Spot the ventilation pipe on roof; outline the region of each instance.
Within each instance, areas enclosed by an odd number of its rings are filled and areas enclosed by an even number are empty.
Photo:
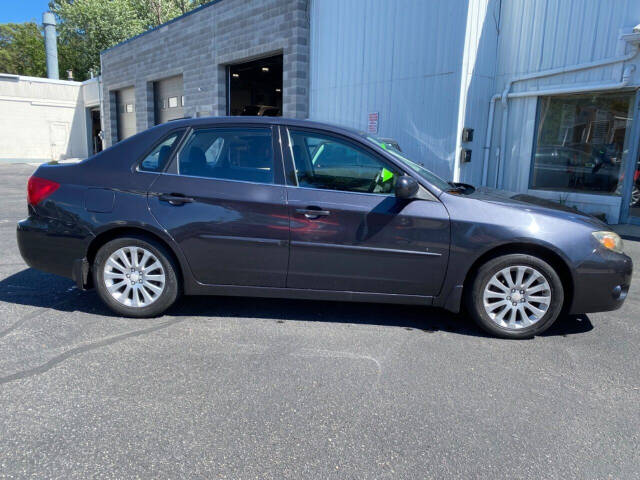
[[[56,24],[54,15],[50,12],[44,12],[43,15],[44,37],[46,57],[47,75],[49,79],[59,79],[59,73],[58,58],[57,45]]]
[[[566,93],[577,93],[591,91],[612,90],[627,87],[636,66],[629,66],[623,70],[621,81],[617,83],[597,85],[587,85],[551,88],[514,93],[510,92],[512,85],[517,82],[542,78],[567,73],[585,70],[592,68],[621,63],[631,60],[640,50],[640,42],[634,41],[637,34],[621,35],[621,39],[631,46],[631,50],[623,55],[586,63],[563,67],[532,73],[509,79],[503,92],[492,97],[490,102],[489,121],[485,142],[484,152],[482,185],[487,186],[487,181],[495,107],[496,102],[500,100],[504,109],[502,119],[501,141],[500,148],[497,153],[498,161],[495,186],[502,189],[504,174],[504,152],[506,145],[508,118],[508,99],[520,97],[561,94]]]

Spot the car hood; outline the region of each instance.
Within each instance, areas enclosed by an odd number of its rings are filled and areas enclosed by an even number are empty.
[[[525,209],[530,212],[587,224],[601,230],[605,230],[610,229],[607,224],[592,216],[556,202],[542,198],[527,194],[511,192],[484,187],[481,187],[466,196],[478,200],[510,207],[516,208],[520,210]]]

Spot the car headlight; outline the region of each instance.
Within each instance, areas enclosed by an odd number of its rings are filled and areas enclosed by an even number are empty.
[[[623,253],[623,242],[621,238],[617,233],[610,231],[597,231],[591,233],[601,245],[607,249],[619,253]]]

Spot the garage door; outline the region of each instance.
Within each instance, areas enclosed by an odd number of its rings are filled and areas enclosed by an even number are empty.
[[[135,102],[135,92],[133,87],[129,87],[116,92],[118,141],[128,138],[136,133]]]
[[[184,117],[183,77],[179,75],[154,82],[155,114],[155,123],[160,124],[172,120]]]

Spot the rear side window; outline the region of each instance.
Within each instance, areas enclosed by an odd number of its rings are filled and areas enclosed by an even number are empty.
[[[201,177],[225,180],[245,181],[260,183],[274,183],[274,157],[272,142],[271,130],[263,128],[242,129],[236,128],[213,128],[194,131],[178,153],[178,170],[180,175]]]
[[[171,155],[173,148],[177,145],[177,141],[180,139],[184,132],[184,130],[179,130],[181,131],[174,132],[168,136],[148,154],[139,166],[139,170],[151,172],[159,172],[163,171]]]

